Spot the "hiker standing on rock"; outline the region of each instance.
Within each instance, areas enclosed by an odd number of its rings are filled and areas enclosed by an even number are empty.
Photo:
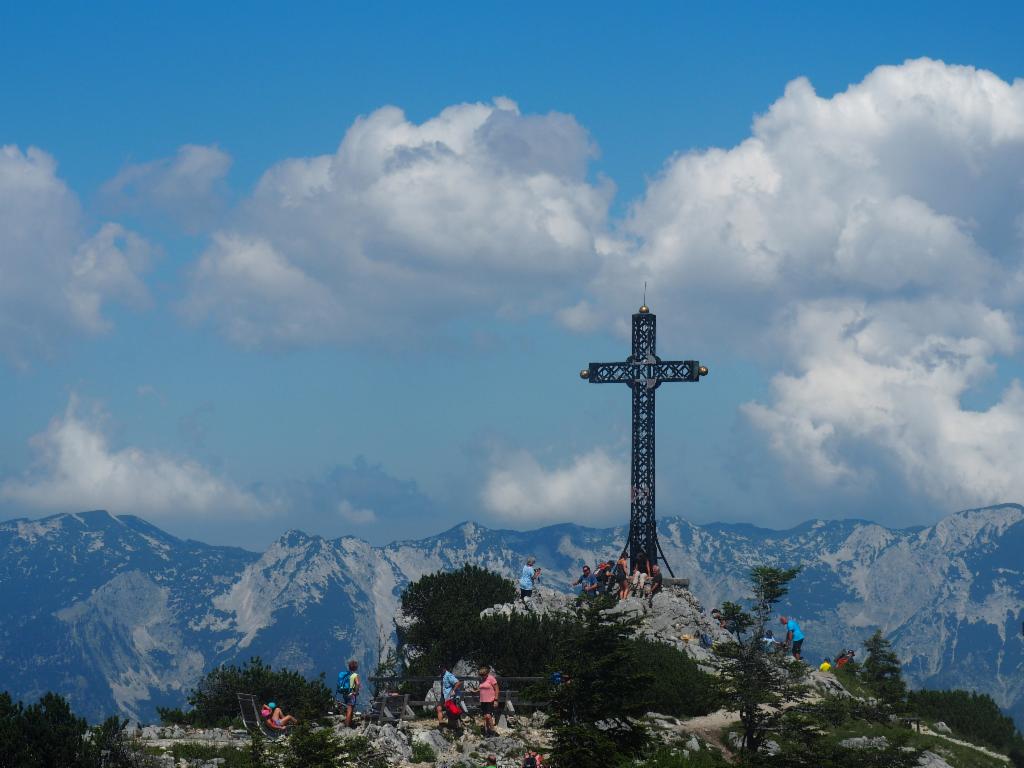
[[[499,685],[489,666],[484,665],[479,670],[479,675],[481,679],[479,686],[479,696],[480,710],[483,717],[483,736],[488,737],[496,735],[494,728],[496,711],[500,693]]]
[[[791,648],[794,659],[801,660],[801,653],[802,645],[805,636],[796,620],[785,616],[779,616],[779,622],[787,627],[787,632],[783,646]]]
[[[519,579],[520,597],[523,601],[532,596],[535,583],[540,578],[541,569],[534,566],[536,562],[535,557],[529,557],[524,565]]]
[[[342,704],[345,708],[345,727],[353,728],[353,715],[361,685],[360,678],[358,674],[358,661],[350,660],[347,666],[347,671],[339,672],[337,690],[341,696]]]

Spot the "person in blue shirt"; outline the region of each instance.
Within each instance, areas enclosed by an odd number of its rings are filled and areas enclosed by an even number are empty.
[[[786,626],[787,632],[784,644],[785,647],[791,647],[793,657],[799,661],[801,658],[801,648],[805,637],[798,623],[795,619],[784,616],[779,616],[779,622]]]
[[[596,577],[591,572],[589,566],[584,565],[581,576],[576,581],[571,583],[570,587],[580,586],[582,596],[591,596],[597,593],[598,587],[598,582]]]
[[[439,727],[444,724],[446,715],[445,702],[452,701],[457,701],[461,689],[463,685],[461,681],[449,670],[447,665],[440,666],[441,679],[442,699],[436,708]]]
[[[529,597],[531,597],[535,582],[539,577],[541,569],[535,567],[535,558],[529,557],[523,567],[519,581],[520,593],[520,598],[524,600]]]

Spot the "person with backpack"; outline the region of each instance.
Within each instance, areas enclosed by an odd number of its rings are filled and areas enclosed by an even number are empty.
[[[442,664],[439,669],[441,676],[441,690],[442,696],[441,701],[436,708],[438,723],[438,729],[444,725],[446,715],[449,724],[453,729],[457,729],[462,712],[458,699],[459,692],[463,686],[462,682],[450,671],[447,664]]]
[[[528,750],[522,762],[522,768],[543,768],[541,756],[535,750]]]
[[[358,673],[358,662],[354,660],[349,660],[346,671],[340,672],[338,676],[337,692],[340,694],[342,706],[345,707],[345,726],[349,728],[354,727],[353,720],[354,708],[356,704],[361,685]]]

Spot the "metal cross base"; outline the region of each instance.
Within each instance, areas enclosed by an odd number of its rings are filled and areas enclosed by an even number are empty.
[[[655,391],[664,382],[696,382],[708,373],[708,368],[694,360],[680,361],[662,361],[656,354],[656,317],[645,305],[632,315],[632,353],[625,362],[605,363],[590,363],[589,368],[581,371],[580,376],[591,383],[625,383],[632,391],[631,512],[628,547],[631,564],[635,564],[639,554],[644,553],[651,564],[660,559],[674,576],[671,568],[665,559],[658,540],[655,512]]]

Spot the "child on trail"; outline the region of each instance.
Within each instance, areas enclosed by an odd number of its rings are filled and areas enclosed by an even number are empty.
[[[520,599],[525,602],[527,598],[532,596],[535,581],[539,580],[541,569],[534,566],[536,561],[534,557],[529,557],[523,567],[519,581],[520,593]]]
[[[453,729],[457,729],[461,710],[457,700],[458,692],[462,687],[462,682],[449,670],[447,665],[441,665],[440,670],[441,678],[442,698],[441,702],[436,708],[439,729],[445,724],[445,717],[447,716],[449,724]]]
[[[824,672],[829,672],[832,668],[831,660],[827,657],[823,659],[823,660],[819,667],[819,671]]]
[[[354,727],[353,720],[354,708],[357,702],[361,684],[358,672],[358,661],[350,660],[347,666],[347,671],[339,672],[337,690],[341,697],[342,706],[345,707],[345,718],[344,723],[346,727],[350,728]]]
[[[482,666],[479,670],[480,681],[479,686],[479,694],[480,710],[483,717],[483,737],[496,736],[494,728],[494,718],[500,694],[499,685],[489,666]]]
[[[779,616],[779,622],[787,627],[787,632],[784,644],[785,647],[791,647],[793,658],[797,660],[801,660],[801,650],[803,641],[805,636],[796,620],[785,616]]]
[[[261,715],[264,719],[268,727],[274,730],[285,730],[290,725],[299,723],[297,719],[289,715],[284,715],[282,709],[273,701],[269,701],[261,710]]]

